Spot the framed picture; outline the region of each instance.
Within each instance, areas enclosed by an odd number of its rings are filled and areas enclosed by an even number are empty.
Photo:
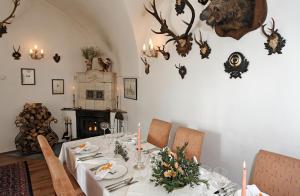
[[[59,94],[64,94],[64,80],[62,79],[52,79],[52,94],[56,95]]]
[[[35,75],[35,69],[25,68],[21,68],[21,84],[24,85],[34,85],[36,84]]]
[[[124,78],[124,98],[130,99],[137,100],[137,78]]]

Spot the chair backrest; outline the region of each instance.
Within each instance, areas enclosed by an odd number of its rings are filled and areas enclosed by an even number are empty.
[[[169,136],[171,127],[171,123],[156,119],[153,119],[150,126],[148,134],[147,142],[148,142],[160,148],[166,147],[168,144]]]
[[[55,191],[58,196],[72,196],[77,195],[77,194],[65,170],[62,163],[59,160],[55,155],[48,142],[44,136],[40,135],[38,137],[38,141],[48,166],[51,175],[53,186]]]
[[[199,162],[200,160],[202,148],[202,146],[204,139],[205,133],[200,131],[188,128],[180,127],[179,127],[176,132],[174,140],[172,147],[172,151],[176,152],[177,147],[182,147],[187,141],[188,145],[185,153],[187,159],[192,159],[194,155],[196,157]]]
[[[272,196],[300,196],[300,160],[282,155],[262,150],[260,150],[256,157],[250,181],[251,184],[255,184],[260,190]]]

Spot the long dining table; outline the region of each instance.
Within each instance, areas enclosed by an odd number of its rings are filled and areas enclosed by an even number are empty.
[[[67,168],[75,178],[84,193],[89,196],[153,196],[157,195],[168,196],[217,196],[213,193],[226,184],[231,184],[230,180],[220,174],[209,171],[199,166],[200,174],[200,179],[208,180],[209,186],[202,184],[192,187],[188,185],[183,188],[174,190],[173,192],[169,193],[161,186],[155,186],[155,184],[150,181],[152,170],[151,162],[146,160],[145,168],[141,170],[137,170],[133,167],[136,163],[136,155],[135,150],[128,151],[129,159],[127,162],[120,156],[114,156],[115,141],[110,137],[108,140],[108,136],[99,136],[95,137],[63,143],[59,157],[60,161],[65,164],[66,164]],[[106,180],[97,178],[94,171],[91,171],[91,168],[95,168],[99,163],[103,163],[103,160],[112,161],[123,166],[127,167],[127,171],[125,175],[117,179]],[[88,156],[85,154],[79,154],[73,149],[75,147],[88,142],[88,143],[99,147],[98,153],[101,155],[91,159],[82,161],[81,157]],[[124,187],[110,193],[105,187],[106,186],[128,178],[132,177],[138,182]],[[135,149],[135,144],[129,143],[126,138],[123,142],[121,137],[117,140],[129,148]],[[154,145],[144,142],[142,145],[143,150],[155,149]],[[228,195],[234,195],[233,194],[226,194]]]

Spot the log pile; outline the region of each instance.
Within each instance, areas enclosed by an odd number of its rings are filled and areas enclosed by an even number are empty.
[[[32,104],[26,103],[23,110],[16,119],[15,124],[19,128],[20,132],[15,139],[16,149],[26,154],[40,152],[40,148],[37,139],[37,135],[41,135],[45,136],[49,143],[52,148],[58,141],[58,137],[54,131],[53,132],[50,125],[52,122],[57,123],[57,119],[54,118],[49,110],[44,106],[40,103],[34,103]]]

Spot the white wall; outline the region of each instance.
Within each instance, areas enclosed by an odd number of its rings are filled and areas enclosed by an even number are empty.
[[[259,149],[264,149],[300,158],[300,135],[299,131],[300,123],[300,93],[298,85],[300,83],[298,59],[300,29],[296,19],[300,17],[298,10],[300,3],[288,0],[283,5],[281,1],[269,1],[268,23],[273,16],[279,31],[287,40],[287,45],[283,50],[283,54],[268,56],[263,44],[266,39],[259,30],[248,34],[239,41],[228,38],[220,38],[208,27],[203,23],[199,23],[199,15],[203,7],[195,1],[192,1],[197,11],[196,24],[193,28],[193,32],[199,32],[197,26],[201,27],[204,39],[207,39],[213,50],[209,60],[202,60],[199,53],[198,46],[194,43],[192,52],[185,58],[179,57],[175,50],[175,46],[169,45],[171,58],[168,62],[160,58],[150,60],[151,72],[148,76],[143,71],[144,65],[140,62],[140,68],[135,68],[133,74],[140,75],[138,83],[138,101],[129,106],[137,109],[137,114],[130,114],[129,118],[135,118],[135,122],[142,122],[145,138],[151,119],[154,117],[192,128],[205,131],[206,135],[203,150],[202,162],[213,167],[221,166],[229,171],[229,176],[235,181],[240,182],[242,162],[246,160],[250,167],[255,156]],[[137,48],[141,49],[143,43],[153,36],[156,43],[161,43],[157,38],[149,33],[151,28],[158,29],[157,21],[148,22],[149,18],[142,10],[142,4],[148,1],[130,0],[125,1],[132,21],[137,42]],[[234,50],[242,52],[250,62],[249,71],[243,75],[241,79],[229,79],[229,75],[225,73],[223,64]],[[168,20],[170,27],[181,33],[185,29],[179,18],[175,16],[174,2],[165,1],[158,6]],[[185,79],[181,79],[174,65],[179,63],[186,65],[188,72]],[[185,16],[180,18],[189,19],[188,10]],[[142,67],[142,72],[137,71]]]
[[[15,119],[26,102],[40,102],[46,105],[51,112],[60,122],[52,126],[54,131],[61,137],[64,130],[60,108],[65,107],[72,107],[72,96],[71,88],[73,84],[73,77],[75,72],[81,71],[85,71],[84,61],[81,55],[80,47],[92,45],[97,45],[107,50],[106,46],[101,40],[93,26],[88,30],[83,26],[63,13],[62,11],[44,1],[38,0],[21,1],[21,6],[18,8],[16,16],[12,24],[8,26],[8,34],[3,35],[0,39],[0,68],[1,66],[0,75],[6,77],[6,80],[0,80],[0,89],[1,93],[0,98],[0,152],[10,151],[15,149],[14,140],[19,131],[14,124]],[[36,86],[21,86],[20,68],[36,68]],[[52,95],[51,86],[51,80],[57,78],[65,80],[65,95]],[[45,58],[41,60],[32,60],[29,56],[29,48],[32,48],[36,44],[44,49],[45,53]],[[1,1],[0,14],[0,18],[6,17],[12,9],[11,0]],[[12,58],[13,46],[17,47],[21,45],[22,58],[18,62]],[[58,64],[53,61],[52,56],[58,52],[61,56],[61,60]]]

